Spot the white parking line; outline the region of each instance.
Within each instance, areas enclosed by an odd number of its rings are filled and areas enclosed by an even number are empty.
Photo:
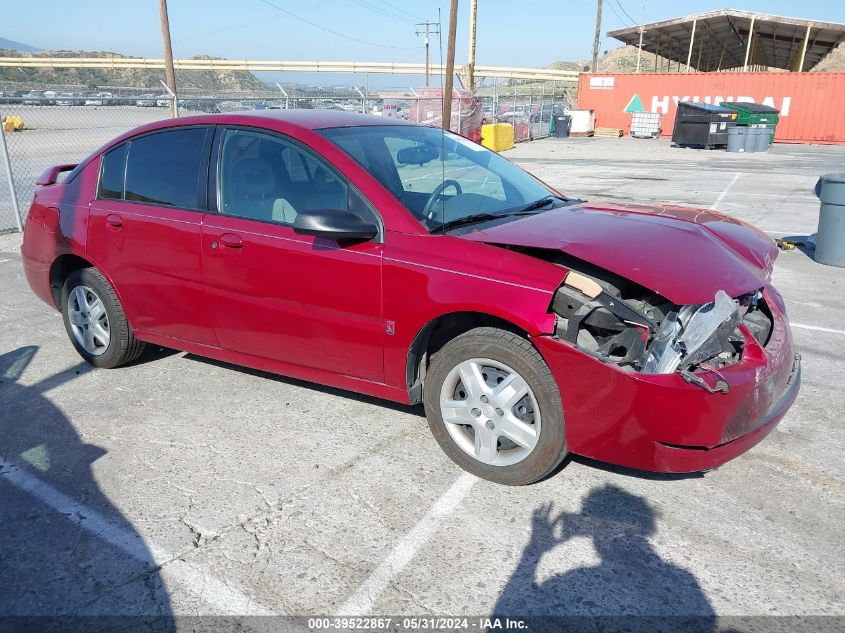
[[[738,179],[742,174],[742,172],[738,172],[726,187],[720,194],[714,203],[710,207],[711,210],[715,210],[719,204],[723,199]]]
[[[160,572],[164,579],[180,584],[216,610],[233,615],[276,615],[276,613],[255,602],[251,598],[191,564],[178,558],[155,544],[145,540],[139,534],[118,525],[108,518],[65,495],[11,461],[0,458],[0,478],[37,499],[52,509],[72,520],[80,527],[139,561],[160,566]]]
[[[453,512],[467,495],[478,480],[474,475],[464,472],[434,504],[426,515],[397,544],[391,553],[370,575],[340,610],[338,615],[342,617],[355,617],[369,614],[374,604],[393,579],[407,566],[441,522]]]
[[[791,322],[791,326],[795,328],[811,330],[816,331],[845,335],[845,330],[841,330],[830,328],[799,323]]]
[[[0,263],[4,263],[12,261],[15,261],[11,259],[0,259]]]

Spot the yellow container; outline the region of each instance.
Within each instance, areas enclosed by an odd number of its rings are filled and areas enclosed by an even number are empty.
[[[23,120],[20,116],[16,115],[11,115],[3,119],[2,123],[4,131],[9,132],[18,131],[23,129],[24,125]]]
[[[488,124],[482,125],[481,135],[482,139],[481,144],[489,149],[498,152],[510,149],[514,147],[514,130],[513,125],[506,123],[497,123],[495,124]]]

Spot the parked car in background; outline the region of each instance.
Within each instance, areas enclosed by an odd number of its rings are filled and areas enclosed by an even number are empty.
[[[156,107],[156,99],[155,95],[151,94],[142,94],[136,101],[135,105],[139,107]]]
[[[55,104],[61,106],[70,106],[81,105],[83,101],[81,97],[71,92],[61,92],[56,97]]]
[[[109,92],[98,92],[86,96],[84,100],[84,105],[89,106],[106,106],[112,104],[113,95]]]
[[[51,167],[40,179],[25,226],[22,250],[25,275],[35,294],[62,313],[69,340],[84,360],[104,369],[130,363],[150,343],[404,403],[423,403],[432,433],[448,456],[468,472],[504,484],[529,484],[549,475],[570,452],[629,467],[665,472],[706,471],[750,449],[775,427],[798,395],[800,369],[782,299],[769,280],[778,250],[767,235],[740,220],[709,210],[579,200],[565,196],[486,148],[440,129],[393,119],[322,110],[276,110],[167,119],[122,134],[79,164]]]
[[[22,98],[24,94],[19,91],[0,91],[0,103],[22,103]]]
[[[23,96],[22,105],[44,105],[46,102],[43,91],[36,91],[34,90],[27,93]]]

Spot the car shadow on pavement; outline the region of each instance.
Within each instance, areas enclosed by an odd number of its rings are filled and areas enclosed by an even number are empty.
[[[674,473],[652,472],[608,463],[599,461],[585,457],[573,455],[571,460],[581,464],[593,468],[607,472],[640,479],[656,481],[676,481],[690,479],[698,479],[705,476],[706,472]]]
[[[514,572],[500,595],[493,611],[495,617],[527,620],[531,631],[571,630],[576,631],[686,631],[701,633],[717,630],[714,611],[693,574],[677,565],[664,561],[648,541],[656,532],[655,512],[644,499],[613,485],[604,485],[589,492],[583,500],[579,513],[554,513],[552,504],[543,505],[533,513],[531,535]],[[590,538],[600,559],[598,564],[572,568],[565,572],[553,574],[542,582],[538,581],[541,557],[577,537]]]
[[[421,404],[415,405],[406,405],[358,393],[268,372],[196,355],[191,353],[186,353],[184,358],[190,360],[274,381],[295,386],[309,389],[330,395],[348,399],[363,403],[370,404],[407,414],[425,417],[424,409]]]
[[[158,563],[140,535],[98,487],[91,464],[107,452],[102,448],[84,441],[65,414],[44,395],[46,391],[64,384],[94,369],[85,362],[28,386],[20,380],[39,349],[30,345],[0,355],[0,549],[0,629],[29,630],[131,630],[174,631],[169,595],[159,575]]]
[[[156,361],[175,355],[182,353],[181,351],[175,349],[158,346],[147,343],[141,355],[136,359],[122,366],[126,368],[137,366]]]

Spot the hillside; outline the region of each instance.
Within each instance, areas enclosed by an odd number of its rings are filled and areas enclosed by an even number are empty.
[[[36,47],[9,39],[0,37],[0,49],[8,49],[21,52],[36,52],[40,50]]]
[[[598,58],[598,72],[635,72],[637,60],[637,47],[624,45],[606,52]],[[845,72],[845,44],[840,44],[837,48],[813,69],[814,72]],[[591,64],[590,60],[583,61],[560,61],[554,62],[547,67],[556,69],[567,70],[589,71]],[[642,54],[640,67],[642,72],[654,72],[654,55],[644,51]],[[666,59],[660,58],[659,68],[665,70]],[[672,66],[673,72],[677,62],[673,62]]]
[[[813,71],[824,72],[845,72],[845,43],[841,43],[831,53],[812,69]]]
[[[637,48],[626,45],[606,52],[598,57],[598,72],[636,72]],[[591,59],[581,61],[557,61],[549,64],[548,68],[562,70],[589,71],[591,67]],[[654,55],[643,51],[641,61],[641,71],[654,70]],[[666,60],[661,60],[664,65]]]
[[[0,83],[13,83],[17,85],[30,84],[34,87],[53,85],[72,85],[90,88],[114,86],[147,88],[156,93],[161,92],[162,88],[159,80],[164,76],[163,70],[73,68],[63,69],[41,68],[0,68]],[[269,87],[248,71],[177,71],[177,84],[180,91],[193,91],[207,93],[238,91],[264,91]],[[37,53],[22,53],[18,50],[1,49],[0,56],[65,57],[102,57],[125,58],[128,56],[102,51],[41,51]],[[192,59],[212,59],[208,56],[197,55]]]

